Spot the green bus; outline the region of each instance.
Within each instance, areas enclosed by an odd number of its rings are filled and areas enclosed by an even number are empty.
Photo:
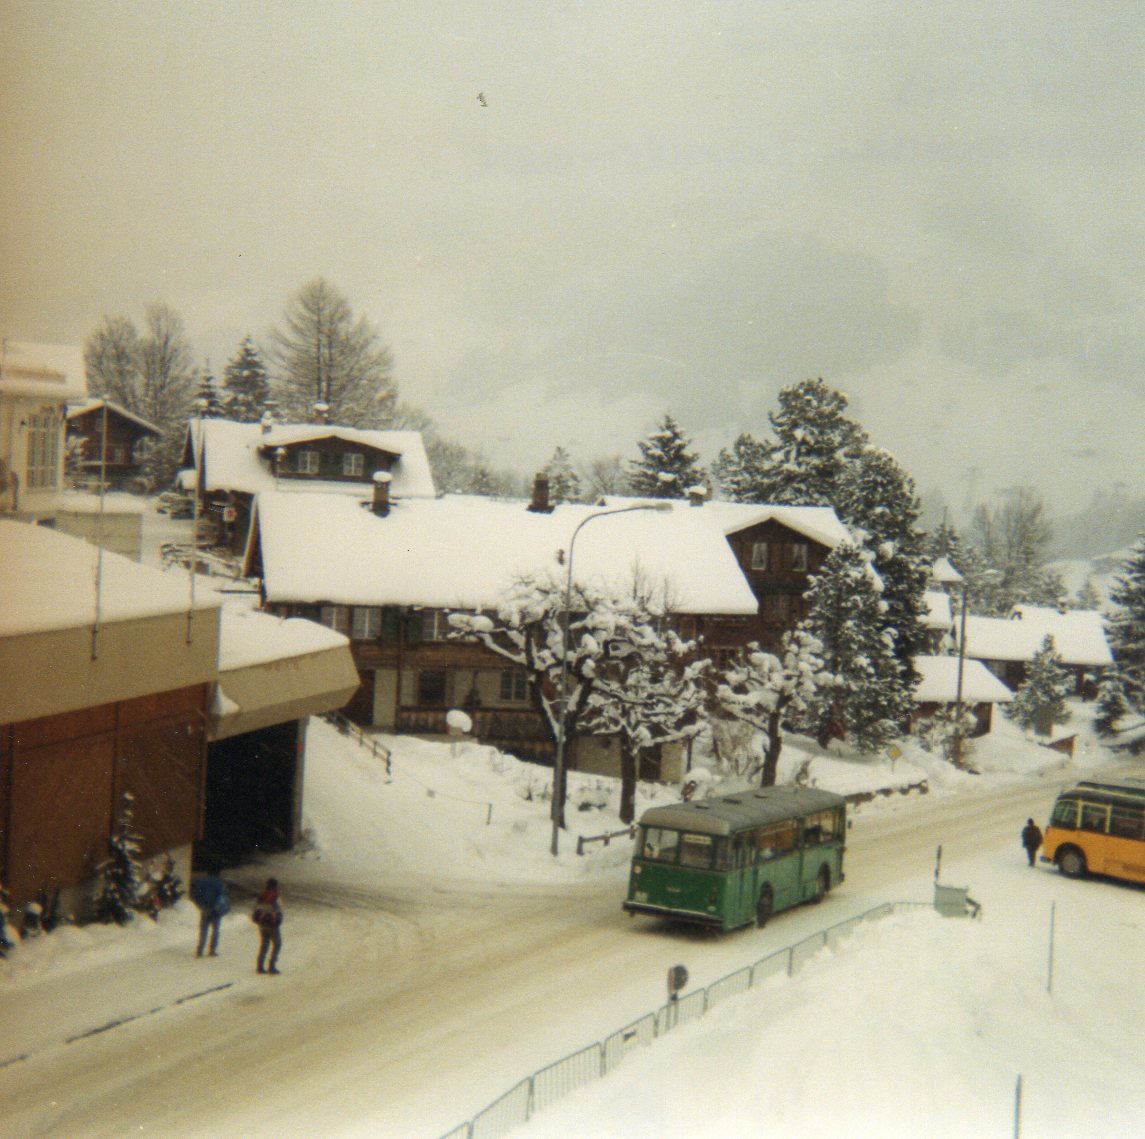
[[[807,901],[819,902],[832,887],[842,882],[847,803],[841,796],[811,787],[769,787],[711,799],[649,808],[640,819],[624,908],[629,914],[657,915],[728,931],[754,922],[762,927],[773,913]]]

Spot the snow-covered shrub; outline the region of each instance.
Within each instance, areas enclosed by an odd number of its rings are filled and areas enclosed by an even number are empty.
[[[1005,714],[1025,731],[1034,730],[1037,734],[1050,735],[1055,724],[1064,724],[1071,718],[1065,699],[1070,691],[1070,675],[1063,665],[1061,655],[1056,651],[1052,636],[1047,635],[1029,665],[1026,679],[1017,692],[1014,699],[1004,710]]]
[[[94,901],[94,917],[99,922],[125,925],[133,919],[145,881],[144,872],[139,860],[139,837],[132,829],[133,796],[125,793],[116,831],[108,840],[109,858],[98,867]]]

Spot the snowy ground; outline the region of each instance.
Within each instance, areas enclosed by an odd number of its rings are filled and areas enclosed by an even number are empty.
[[[1030,811],[1043,822],[1058,785],[1111,758],[1082,729],[1075,764],[1021,737],[1005,722],[975,749],[980,776],[957,774],[908,745],[896,763],[814,757],[811,779],[844,792],[928,783],[930,794],[880,796],[856,809],[845,884],[823,904],[780,915],[763,931],[703,938],[619,913],[630,843],[623,839],[578,858],[573,835],[614,829],[617,789],[608,779],[574,778],[569,833],[556,860],[548,854],[548,773],[480,746],[394,739],[392,772],[324,724],[313,724],[307,773],[305,849],[229,874],[238,905],[224,924],[221,958],[198,962],[191,956],[196,920],[189,903],[131,928],[65,928],[22,945],[0,969],[0,1130],[5,1135],[227,1135],[436,1136],[473,1115],[527,1073],[606,1035],[662,1002],[665,965],[685,963],[700,986],[883,900],[928,900],[936,839],[946,842],[942,879],[969,887],[986,909],[975,923],[911,912],[873,924],[790,979],[777,978],[629,1057],[618,1071],[535,1117],[520,1135],[629,1138],[773,1133],[964,1136],[1012,1135],[1016,1078],[1023,1076],[1023,1136],[1145,1135],[1145,1069],[1138,1042],[1145,1011],[1145,890],[1104,881],[1069,882],[1047,868],[1027,869],[1016,835]],[[246,900],[270,872],[282,879],[288,915],[283,978],[255,978]],[[1047,992],[1051,904],[1057,925],[1053,992]],[[673,788],[642,787],[641,806],[673,796]],[[791,742],[784,765],[789,772],[808,754]],[[251,1091],[250,1080],[273,1088],[271,1103]],[[217,1084],[208,1106],[198,1092],[205,1079]]]

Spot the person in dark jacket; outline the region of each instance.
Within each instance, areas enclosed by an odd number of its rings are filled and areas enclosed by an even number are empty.
[[[264,889],[258,897],[252,917],[259,928],[260,942],[257,960],[257,973],[279,974],[277,962],[282,943],[281,929],[283,918],[283,914],[278,892],[278,884],[276,878],[269,878]],[[266,961],[269,950],[269,962]]]
[[[220,875],[220,867],[216,864],[210,864],[206,873],[192,882],[191,896],[199,911],[200,919],[196,957],[202,957],[208,945],[209,934],[209,956],[217,956],[222,917],[231,909],[226,886]]]
[[[1021,834],[1021,842],[1026,851],[1030,868],[1035,865],[1035,856],[1043,841],[1043,834],[1032,818],[1029,818]]]

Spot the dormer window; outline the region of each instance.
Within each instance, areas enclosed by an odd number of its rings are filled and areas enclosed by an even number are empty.
[[[750,569],[757,571],[766,571],[769,567],[769,544],[765,541],[755,541],[751,543]]]
[[[318,451],[301,450],[296,453],[295,468],[297,473],[317,475],[320,470],[320,455]]]
[[[359,478],[363,476],[364,472],[364,456],[360,453],[344,453],[341,458],[342,472],[343,476]]]

